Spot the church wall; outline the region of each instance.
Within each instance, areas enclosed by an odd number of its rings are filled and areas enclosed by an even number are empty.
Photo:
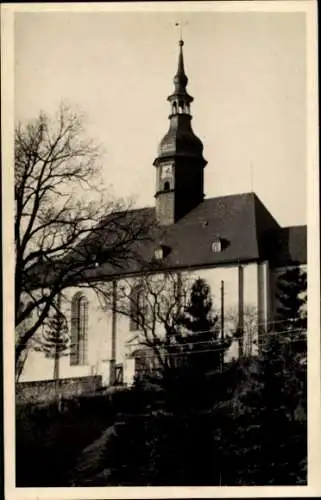
[[[77,292],[81,291],[88,301],[88,345],[87,349],[88,363],[84,366],[71,366],[69,356],[62,360],[62,373],[66,373],[66,377],[79,376],[86,372],[91,375],[101,374],[105,377],[109,378],[109,364],[111,356],[112,320],[112,311],[105,306],[103,299],[98,297],[97,293],[93,290],[89,289],[81,289],[74,287],[66,290],[66,299],[62,305],[62,311],[66,316],[70,329],[71,321],[71,303],[72,299]]]
[[[37,352],[32,349],[26,348],[21,355],[21,359],[25,359],[22,372],[19,378],[19,381],[36,381],[49,379],[53,378],[54,365],[52,360],[45,357],[44,353]],[[32,313],[18,329],[19,330],[29,329],[35,322],[37,318],[37,313],[35,309]],[[41,326],[32,338],[32,343],[36,346],[38,345],[37,341],[42,335],[43,328]],[[33,295],[37,296],[37,291],[35,291]],[[25,300],[29,300],[27,296]]]
[[[138,330],[131,330],[130,311],[130,301],[128,298],[132,287],[140,283],[140,278],[130,278],[132,279],[120,280],[117,285],[118,289],[117,310],[118,309],[116,327],[116,362],[123,364],[125,377],[129,377],[128,373],[133,371],[133,361],[130,356],[136,349],[140,347],[138,343],[138,337],[142,339],[142,333]],[[148,278],[141,278],[152,288],[157,286],[156,284],[160,279],[163,283],[162,275],[156,274],[152,277]],[[163,330],[161,324],[156,325],[155,333],[161,336]],[[156,281],[154,286],[152,280]]]
[[[138,279],[128,279],[117,282],[117,299],[115,321],[113,319],[111,304],[107,307],[99,300],[95,291],[73,287],[66,290],[61,304],[61,308],[67,319],[70,329],[71,319],[71,301],[74,295],[80,291],[88,298],[88,364],[84,366],[70,366],[70,355],[64,356],[60,359],[60,378],[80,377],[99,374],[103,376],[103,383],[108,384],[110,375],[110,362],[113,357],[112,346],[113,332],[115,341],[115,362],[123,366],[125,382],[131,383],[134,373],[134,362],[130,355],[138,347],[137,336],[139,331],[130,331],[129,302],[123,299]],[[182,282],[191,285],[199,277],[207,281],[211,289],[214,310],[218,317],[219,325],[221,320],[221,282],[224,281],[224,332],[228,334],[235,331],[240,317],[246,316],[248,309],[254,310],[263,309],[260,313],[260,318],[267,318],[267,314],[269,292],[268,288],[269,274],[267,264],[252,263],[240,266],[232,265],[202,268],[191,271],[182,272]],[[43,353],[30,352],[21,380],[41,380],[52,379],[53,375],[54,363],[52,359],[47,359]],[[226,358],[227,360],[238,356],[239,352],[238,342],[233,342]],[[159,335],[163,329],[159,325]],[[159,275],[154,278],[159,279]]]
[[[41,353],[30,350],[28,353],[27,358],[25,362],[24,367],[19,379],[20,382],[31,381],[48,380],[53,378],[54,365],[52,360],[48,359]]]
[[[259,287],[258,278],[259,266],[256,262],[252,264],[245,265],[243,266],[244,272],[244,304],[248,307],[252,307],[259,308],[258,299],[258,285]]]
[[[129,315],[130,311],[130,303],[127,297],[130,293],[131,288],[136,282],[136,280],[128,279],[130,280],[121,280],[117,283],[118,288],[117,309],[124,312],[118,312],[117,316],[116,327],[116,363],[120,363],[124,365],[124,369],[126,372],[126,363],[128,350],[126,346],[128,341],[134,339],[133,342],[135,342],[135,337],[138,332],[136,331],[130,331],[130,319]],[[123,292],[119,289],[124,286],[126,290]]]
[[[259,320],[259,311],[261,307],[268,307],[267,299],[262,303],[262,297],[267,297],[267,284],[266,280],[260,278],[260,265],[256,263],[243,264],[245,265],[235,266],[217,267],[210,269],[204,269],[199,272],[194,272],[194,276],[203,278],[208,282],[211,288],[213,297],[213,305],[220,318],[221,300],[221,281],[224,281],[224,330],[226,335],[234,333],[240,320],[244,325],[244,345],[250,341],[246,338],[248,334],[249,324],[256,324]],[[234,341],[231,346],[225,357],[226,361],[239,356],[239,345],[237,341]],[[251,349],[253,353],[252,341],[255,340],[256,328],[250,328],[255,331],[251,331]]]
[[[212,294],[214,312],[218,315],[218,320],[220,323],[221,301],[221,281],[224,280],[224,288],[225,316],[226,314],[225,324],[226,332],[232,329],[235,323],[235,316],[238,310],[238,268],[234,266],[228,266],[224,267],[219,267],[208,269],[202,269],[184,272],[181,273],[183,285],[185,287],[190,287],[197,278],[204,278],[210,286]],[[133,370],[132,361],[125,356],[134,351],[134,346],[138,344],[135,338],[139,333],[138,331],[130,331],[130,321],[128,316],[122,314],[118,314],[117,323],[117,335],[116,350],[117,354],[116,358],[118,363],[124,363],[124,371]],[[162,328],[159,324],[159,335],[162,335]],[[133,284],[134,280],[130,281],[126,280],[127,286],[129,283]],[[236,356],[236,349],[233,345],[231,349],[235,351],[234,355]],[[128,340],[133,342],[127,346]],[[155,276],[156,280],[160,276]],[[231,351],[230,356],[234,354]]]
[[[260,278],[260,273],[266,277],[267,273],[265,269],[260,271],[257,263],[240,266],[218,266],[214,268],[201,268],[197,270],[182,272],[182,282],[191,285],[193,281],[200,277],[206,280],[210,286],[212,294],[214,312],[218,315],[219,324],[221,316],[221,282],[224,281],[224,329],[226,334],[234,332],[238,323],[240,314],[246,315],[250,310],[249,314],[256,315],[258,310],[261,306],[262,297],[264,297],[263,307],[267,307],[267,300],[268,292],[266,279]],[[116,363],[123,363],[125,376],[129,377],[128,373],[133,370],[133,362],[127,355],[134,351],[134,346],[137,345],[137,339],[138,331],[130,331],[130,320],[128,315],[118,314],[117,318]],[[239,350],[237,342],[233,342],[227,356],[227,360],[238,356]],[[126,280],[127,285],[133,284],[134,280]],[[158,332],[161,334],[161,327]],[[255,324],[258,320],[256,316]],[[126,342],[133,341],[128,344]]]
[[[218,322],[221,326],[221,282],[224,281],[224,331],[225,335],[229,335],[235,328],[237,321],[238,314],[239,288],[239,278],[237,266],[228,266],[224,267],[218,267],[207,269],[201,269],[192,273],[193,278],[198,278],[199,277],[207,281],[211,289],[213,304],[213,309],[218,317]],[[237,356],[237,346],[234,341],[225,356],[225,361]]]
[[[71,317],[71,301],[73,297],[77,292],[81,291],[88,300],[88,332],[87,355],[87,364],[74,366],[70,364],[70,356],[68,350],[59,360],[59,370],[60,378],[64,378],[81,377],[91,375],[102,374],[104,379],[109,380],[109,364],[111,356],[111,320],[112,314],[110,310],[104,310],[103,305],[93,290],[72,287],[64,291],[64,296],[61,300],[61,309],[67,320],[69,331],[70,333]],[[49,380],[53,378],[54,364],[54,360],[46,357],[44,353],[30,350],[21,376],[19,381]],[[41,329],[36,335],[41,335]]]

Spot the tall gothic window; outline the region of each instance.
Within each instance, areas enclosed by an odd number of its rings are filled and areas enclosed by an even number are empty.
[[[132,288],[130,298],[130,330],[133,331],[139,330],[144,316],[146,312],[146,298],[144,289],[142,285],[137,285]]]
[[[87,364],[88,336],[88,301],[86,297],[80,293],[78,293],[72,298],[71,313],[71,342],[70,365],[83,365]]]

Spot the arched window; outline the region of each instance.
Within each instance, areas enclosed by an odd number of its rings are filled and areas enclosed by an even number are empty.
[[[167,180],[164,184],[164,191],[168,191],[170,189],[170,185],[168,181]]]
[[[130,330],[135,331],[139,330],[145,315],[146,311],[146,298],[145,291],[142,285],[140,284],[133,287],[131,291],[130,298]]]
[[[177,112],[177,106],[176,102],[174,102],[172,108],[173,115],[174,114],[178,113]]]
[[[71,342],[70,365],[83,365],[87,364],[88,336],[88,301],[86,297],[80,293],[78,293],[72,298],[71,313]]]

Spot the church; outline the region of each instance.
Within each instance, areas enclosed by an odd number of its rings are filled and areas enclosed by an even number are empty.
[[[174,89],[168,100],[170,110],[168,131],[160,142],[154,163],[155,179],[155,206],[132,210],[129,214],[133,221],[138,217],[147,217],[156,222],[158,230],[154,231],[152,240],[141,246],[140,253],[145,262],[159,262],[162,270],[192,280],[202,277],[210,286],[214,308],[224,313],[226,333],[232,326],[230,320],[242,325],[245,333],[244,344],[249,354],[254,354],[258,344],[258,332],[267,328],[275,314],[277,277],[286,268],[299,265],[305,268],[307,257],[307,226],[282,227],[260,200],[254,192],[206,198],[204,192],[204,168],[212,168],[207,163],[202,142],[193,131],[191,109],[193,101],[187,90],[188,80],[184,67],[183,40],[179,40],[178,69],[174,77]],[[64,293],[61,309],[66,318],[71,341],[71,348],[59,361],[59,378],[64,379],[75,379],[79,377],[100,376],[105,387],[117,381],[131,385],[137,368],[137,353],[139,349],[139,324],[133,320],[133,313],[125,314],[120,311],[119,302],[125,299],[119,295],[125,281],[133,290],[141,280],[141,269],[133,264],[121,271],[114,269],[106,262],[89,271],[94,279],[111,285],[113,292],[112,305],[105,305],[93,289],[70,286]],[[30,350],[20,381],[49,380],[53,378],[53,360],[46,358],[43,353]],[[227,355],[231,358],[239,356],[239,345],[233,342]],[[254,328],[250,337],[245,332],[249,314]]]

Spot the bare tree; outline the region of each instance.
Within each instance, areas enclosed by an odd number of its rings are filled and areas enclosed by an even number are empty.
[[[241,317],[237,308],[233,308],[233,307],[226,311],[225,317],[227,328],[229,329],[230,333],[235,340],[237,340],[239,348],[239,357],[247,357],[253,354],[254,350],[258,348],[259,334],[260,336],[261,330],[258,318],[258,309],[253,305],[248,304],[244,306]]]
[[[169,368],[175,363],[175,358],[169,355],[170,351],[174,355],[179,318],[186,301],[187,280],[182,280],[181,275],[174,272],[152,274],[146,273],[136,279],[128,279],[120,281],[118,288],[117,312],[130,318],[132,329],[135,333],[135,340],[134,345],[148,349],[150,357],[154,358],[157,366],[162,370]]]
[[[173,271],[163,272],[160,268],[159,272],[143,274],[136,278],[123,279],[117,285],[117,301],[115,307],[118,313],[130,318],[130,328],[133,333],[133,338],[128,341],[129,352],[133,354],[137,351],[146,367],[150,366],[153,370],[161,375],[179,367],[196,367],[198,361],[202,366],[201,370],[207,370],[209,365],[214,371],[215,361],[220,358],[221,353],[228,348],[229,342],[222,343],[220,338],[215,316],[211,321],[208,315],[212,303],[206,313],[206,317],[199,318],[188,315],[192,311],[191,300],[196,292],[195,284],[203,280],[196,280],[192,277],[184,276],[180,273]],[[107,297],[109,297],[108,285],[106,285]]]
[[[18,382],[22,373],[24,369],[28,354],[28,350],[26,348],[21,354],[17,362],[16,363],[16,369],[15,376],[16,382]]]
[[[132,218],[131,204],[111,199],[102,187],[101,170],[99,163],[100,150],[93,142],[85,137],[82,118],[62,104],[56,117],[52,118],[41,112],[39,117],[26,125],[18,124],[15,134],[15,302],[16,346],[16,366],[22,353],[27,347],[29,341],[51,312],[56,309],[55,298],[69,285],[81,282],[85,286],[90,286],[98,271],[107,273],[118,266],[129,265],[139,256],[139,242],[149,237],[151,221],[145,210],[138,211]]]

